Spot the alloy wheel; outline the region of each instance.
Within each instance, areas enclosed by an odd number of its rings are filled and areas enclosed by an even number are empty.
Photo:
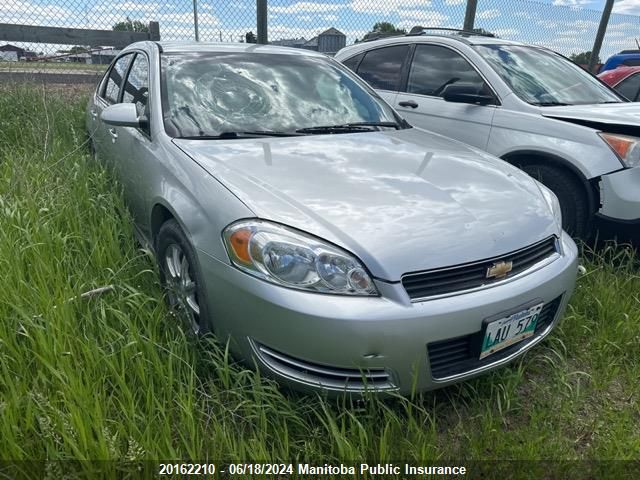
[[[168,291],[169,302],[172,307],[186,316],[193,331],[197,334],[200,330],[200,308],[198,303],[197,290],[197,284],[193,276],[192,269],[187,256],[184,251],[178,244],[172,243],[166,248],[164,257],[165,269],[165,274]]]

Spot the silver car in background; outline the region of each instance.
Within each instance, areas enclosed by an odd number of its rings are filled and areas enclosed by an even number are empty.
[[[333,60],[313,52],[268,46],[220,44],[183,44],[143,42],[127,47],[112,64],[88,104],[87,125],[96,157],[111,168],[122,185],[141,240],[155,250],[169,301],[198,333],[214,332],[221,341],[229,341],[234,355],[296,389],[341,392],[428,390],[470,377],[515,359],[545,337],[563,314],[575,285],[578,249],[562,230],[558,200],[548,189],[509,164],[444,137],[411,127],[357,76]]]
[[[454,138],[503,159],[525,171],[551,189],[560,199],[565,229],[576,238],[588,240],[598,225],[611,225],[615,230],[640,228],[640,109],[638,103],[630,103],[600,81],[569,60],[545,48],[502,39],[478,32],[452,31],[446,28],[415,28],[408,35],[355,44],[339,51],[335,57],[360,75],[411,124]]]

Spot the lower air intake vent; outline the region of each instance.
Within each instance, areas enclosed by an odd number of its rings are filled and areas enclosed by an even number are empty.
[[[552,324],[556,316],[562,297],[558,297],[544,306],[537,321],[535,333],[532,337],[504,349],[483,359],[479,360],[479,346],[482,339],[482,332],[431,343],[427,346],[432,377],[436,380],[472,371],[485,365],[493,363],[512,354],[535,339]]]
[[[285,377],[307,384],[333,390],[360,392],[367,390],[376,391],[397,389],[396,385],[392,382],[391,377],[384,369],[371,369],[365,370],[341,368],[315,364],[289,356],[252,341],[254,349],[264,363],[275,372]]]

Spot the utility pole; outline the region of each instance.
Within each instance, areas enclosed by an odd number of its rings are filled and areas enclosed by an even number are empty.
[[[606,2],[599,26],[594,43],[589,62],[588,68],[589,72],[593,73],[594,68],[601,49],[604,37],[605,36],[613,5],[615,0],[606,0]]]
[[[473,30],[474,26],[476,12],[477,6],[477,0],[467,0],[466,10],[464,19],[463,30],[468,31]]]
[[[198,42],[199,40],[198,21],[197,4],[197,0],[193,0],[193,9],[194,23],[195,41]]]
[[[257,0],[257,44],[268,44],[267,23],[267,0]]]

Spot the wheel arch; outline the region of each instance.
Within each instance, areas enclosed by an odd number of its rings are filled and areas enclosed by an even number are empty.
[[[573,163],[559,156],[547,152],[543,152],[535,150],[518,150],[504,154],[501,158],[514,166],[535,164],[542,162],[546,164],[565,171],[574,177],[582,186],[588,202],[590,211],[595,212],[601,207],[600,194],[598,185],[599,177],[589,179],[585,177],[582,171],[576,167]]]

